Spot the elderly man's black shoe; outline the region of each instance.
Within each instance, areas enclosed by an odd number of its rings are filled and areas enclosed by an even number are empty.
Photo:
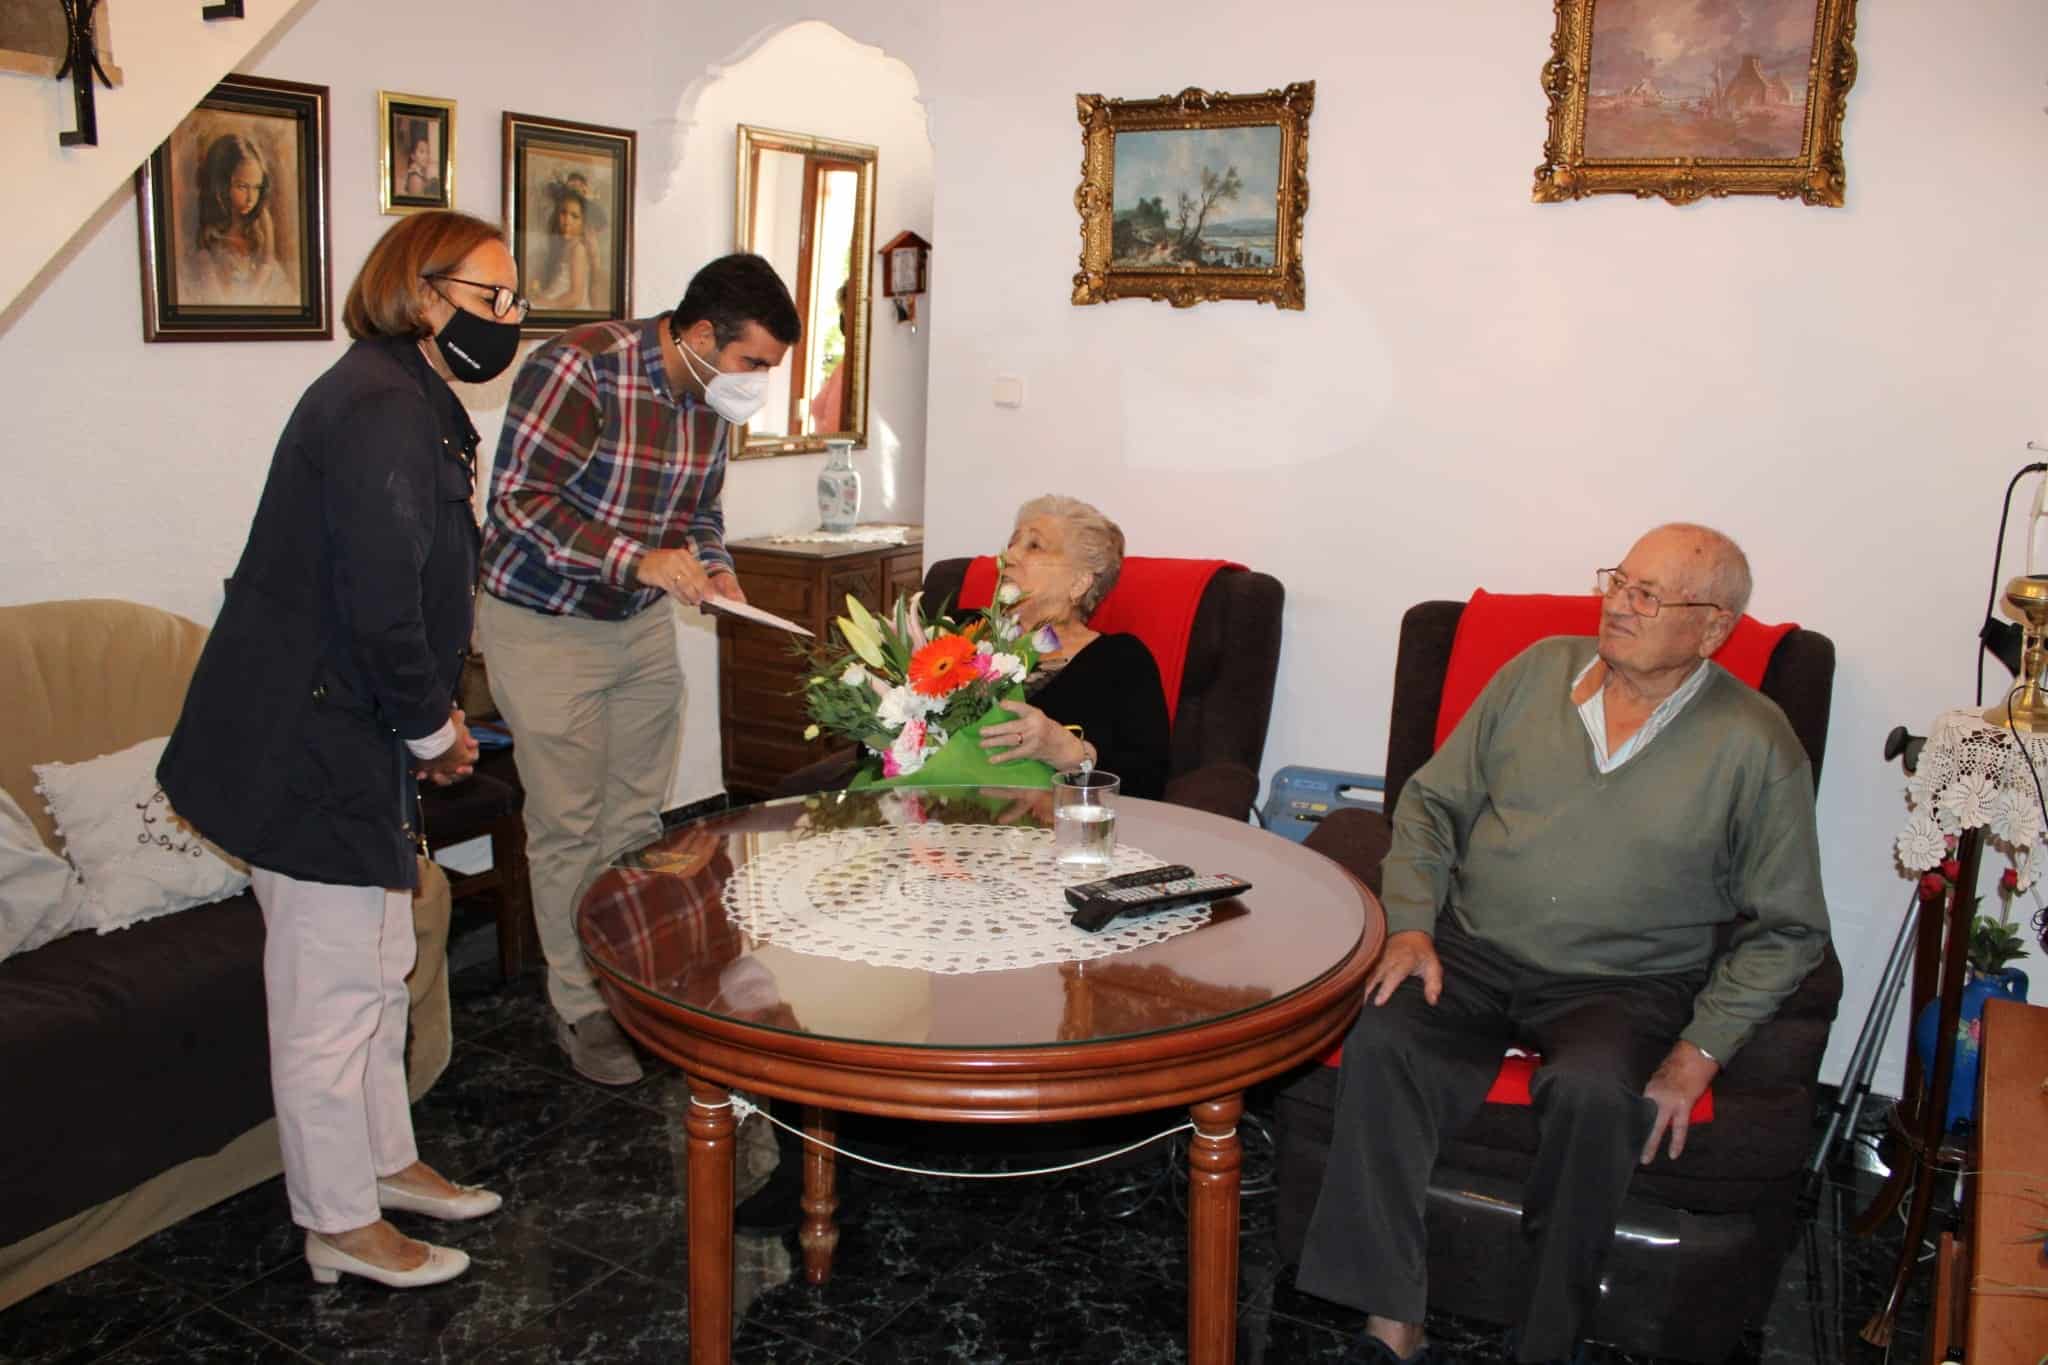
[[[1435,1358],[1429,1345],[1425,1343],[1409,1356],[1403,1357],[1384,1341],[1367,1331],[1352,1342],[1350,1347],[1340,1359],[1340,1365],[1433,1365]]]

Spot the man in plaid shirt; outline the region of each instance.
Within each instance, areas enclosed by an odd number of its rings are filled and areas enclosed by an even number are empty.
[[[631,1047],[606,1010],[577,942],[573,910],[608,852],[654,836],[678,756],[682,683],[671,600],[693,606],[709,596],[745,600],[724,543],[721,495],[732,430],[759,411],[770,373],[800,335],[800,317],[785,285],[762,257],[736,253],[702,267],[674,311],[651,319],[592,324],[567,331],[534,351],[516,377],[499,447],[484,530],[479,624],[494,695],[517,741],[534,906],[560,1042],[578,1072],[605,1084],[631,1084],[643,1074]]]

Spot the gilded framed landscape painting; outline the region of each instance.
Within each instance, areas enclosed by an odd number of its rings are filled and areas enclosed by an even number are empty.
[[[1538,203],[1560,202],[1600,193],[1626,193],[1684,204],[1709,196],[1758,193],[1827,207],[1843,204],[1845,183],[1842,134],[1847,94],[1855,78],[1854,0],[1555,0],[1556,26],[1542,81],[1549,100],[1549,130],[1532,195]]]
[[[1080,306],[1130,297],[1163,300],[1181,308],[1216,299],[1256,300],[1287,310],[1305,307],[1305,279],[1301,256],[1302,220],[1307,208],[1307,122],[1314,103],[1313,81],[1259,94],[1235,95],[1193,89],[1150,100],[1122,100],[1087,94],[1076,96],[1084,146],[1081,184],[1076,192],[1082,247],[1071,302]]]

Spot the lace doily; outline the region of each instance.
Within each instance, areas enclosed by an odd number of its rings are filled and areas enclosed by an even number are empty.
[[[1208,922],[1207,905],[1162,911],[1091,933],[1072,927],[1062,887],[1069,881],[1055,866],[1051,831],[1000,826],[931,824],[915,827],[850,829],[770,847],[733,874],[724,887],[725,906],[734,923],[753,938],[793,950],[845,960],[950,974],[997,970],[1097,958],[1172,937]],[[1120,845],[1104,877],[1161,865],[1163,859]]]
[[[817,531],[768,535],[757,539],[776,544],[888,544],[899,545],[907,543],[910,527],[901,525],[870,525],[839,532]]]
[[[2012,733],[1985,722],[1978,711],[1968,708],[1946,711],[1937,720],[1906,791],[1911,816],[1895,843],[1901,867],[1916,873],[1934,868],[1950,855],[1945,837],[1970,829],[1985,828],[1989,842],[2009,855],[2018,875],[2019,890],[2028,889],[2036,878],[2032,850],[2042,834],[2041,796],[2035,778],[2048,783],[2048,735],[2022,736],[2017,744]]]

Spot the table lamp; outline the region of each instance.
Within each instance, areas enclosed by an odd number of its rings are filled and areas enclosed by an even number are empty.
[[[2018,675],[2019,683],[2003,702],[1982,712],[1986,724],[2027,734],[2048,732],[2048,693],[2042,690],[2044,663],[2048,663],[2048,651],[2044,651],[2044,634],[2048,634],[2048,574],[2028,574],[2010,579],[2004,588],[2003,613],[2022,624],[2025,636]]]

